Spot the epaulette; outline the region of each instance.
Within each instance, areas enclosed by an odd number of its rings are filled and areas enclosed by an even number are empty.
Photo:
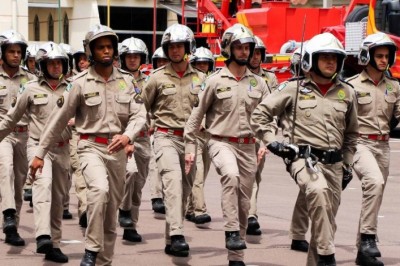
[[[84,70],[76,75],[74,76],[73,77],[73,81],[77,80],[77,79],[81,78],[86,75],[87,75],[87,74],[89,70],[87,69],[85,70]]]
[[[268,72],[274,74],[275,74],[275,72],[264,68],[262,68],[263,71]]]
[[[36,76],[34,72],[33,74],[29,69],[25,67],[21,67],[22,70],[28,73]]]
[[[287,80],[289,82],[299,80],[304,80],[305,78],[305,76],[294,76],[296,77],[292,77]]]
[[[39,80],[30,80],[26,82],[25,85],[36,82]]]
[[[152,70],[154,71],[150,73],[150,75],[160,71],[160,70],[164,70],[165,69],[167,65],[163,65],[165,66],[162,66],[154,70]]]
[[[222,69],[221,68],[216,70],[215,71],[206,77],[206,79],[208,79],[215,75],[219,73]]]
[[[343,79],[339,78],[339,82],[340,81],[344,83],[354,89],[354,86],[353,85],[349,83],[349,78],[347,81]],[[353,79],[352,77],[350,80]]]
[[[353,76],[346,79],[345,78],[345,82],[348,82],[352,80],[357,78],[357,76],[358,78],[360,74],[357,74]]]
[[[120,68],[117,68],[118,71],[123,74],[127,74],[133,76],[130,72],[127,71]]]
[[[389,79],[397,82],[398,80],[392,76],[391,77],[390,73],[387,71],[384,72],[385,77]]]
[[[70,83],[74,80],[74,76],[71,76],[67,78],[66,81],[66,82]]]

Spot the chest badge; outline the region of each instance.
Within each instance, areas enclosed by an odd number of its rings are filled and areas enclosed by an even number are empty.
[[[252,78],[251,80],[250,78],[250,85],[253,87],[257,86],[258,83],[256,79]]]
[[[346,94],[343,89],[340,89],[337,94],[338,99],[341,101],[343,101],[345,99],[346,95]]]

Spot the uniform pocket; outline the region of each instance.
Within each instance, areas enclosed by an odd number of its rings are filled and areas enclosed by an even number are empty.
[[[103,116],[103,111],[101,107],[102,100],[101,96],[97,93],[96,96],[90,97],[86,97],[86,94],[85,97],[85,105],[87,106],[88,114],[88,120],[92,121],[96,121],[97,120]]]
[[[39,118],[47,118],[51,111],[47,106],[49,101],[48,97],[43,97],[41,98],[34,98],[32,102],[31,111],[32,114]]]
[[[261,100],[261,96],[262,96],[261,92],[253,90],[254,91],[248,91],[247,96],[248,96],[246,100],[246,108],[248,112],[252,113]]]
[[[0,89],[0,106],[2,107],[6,107],[8,110],[9,104],[7,99],[8,91],[7,89]]]
[[[357,111],[359,116],[360,115],[364,116],[369,114],[372,110],[372,104],[371,104],[373,99],[372,98],[369,94],[368,96],[358,97],[357,100],[358,106]]]
[[[332,115],[334,115],[334,118],[339,129],[344,129],[345,127],[345,116],[347,111],[347,107],[346,103],[343,103],[337,102],[333,104],[333,107],[336,112]]]
[[[299,119],[303,122],[304,125],[314,125],[316,121],[316,113],[315,115],[317,105],[317,101],[315,100],[302,100],[298,101],[299,110],[298,115]]]
[[[232,91],[223,91],[225,92],[220,92],[216,94],[217,99],[218,97],[218,102],[216,103],[216,107],[215,107],[218,111],[223,112],[231,111],[233,107],[233,101],[232,99],[233,95]]]

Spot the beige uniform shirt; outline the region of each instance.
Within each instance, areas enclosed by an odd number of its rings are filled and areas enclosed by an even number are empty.
[[[253,137],[254,133],[250,125],[250,118],[251,114],[258,104],[269,94],[269,90],[264,79],[247,69],[242,78],[238,81],[229,70],[226,66],[211,75],[206,79],[202,89],[200,103],[193,113],[185,128],[186,153],[195,153],[196,136],[203,117],[205,114],[205,129],[212,135],[227,137]]]
[[[154,120],[155,127],[179,129],[183,129],[191,113],[193,108],[199,104],[199,94],[205,74],[195,69],[190,64],[181,79],[173,69],[170,63],[151,73],[144,86],[142,94],[144,102],[148,111],[151,113]]]
[[[356,142],[358,135],[358,129],[356,100],[354,90],[349,86],[343,82],[337,80],[327,92],[324,97],[315,83],[309,79],[301,80],[297,99],[297,103],[294,138],[294,144],[301,145],[310,145],[315,148],[324,150],[331,149],[343,149],[344,163],[352,163],[354,154],[356,149]],[[272,124],[274,116],[288,120],[286,124],[291,125],[284,133],[291,134],[293,123],[293,110],[295,102],[297,87],[297,81],[290,81],[281,84],[278,89],[269,96],[257,107],[253,113],[251,123],[253,128],[258,136],[268,145],[276,140],[275,132],[275,128]]]
[[[356,94],[358,106],[358,112],[359,134],[365,134],[384,135],[390,133],[390,121],[393,115],[400,121],[400,97],[399,82],[385,76],[376,86],[365,70],[364,71],[348,80],[354,87]]]
[[[38,78],[29,72],[20,67],[17,73],[11,78],[8,75],[4,70],[2,66],[0,66],[0,116],[5,115],[12,106],[16,104],[18,94],[19,90],[23,87],[25,83],[31,80],[35,80]],[[25,115],[18,123],[18,126],[26,126],[28,123],[28,119]]]
[[[279,85],[279,83],[275,74],[265,69],[260,68],[260,69],[259,73],[255,73],[260,76],[264,79],[267,84],[268,88],[270,92],[271,93],[277,89]]]
[[[97,74],[93,66],[88,69],[76,76],[70,86],[59,100],[64,103],[53,110],[43,132],[40,143],[40,148],[36,156],[40,158],[44,157],[52,143],[56,142],[58,137],[67,124],[70,118],[75,117],[75,125],[76,129],[79,134],[88,134],[111,138],[116,134],[123,134],[129,137],[132,143],[145,123],[146,111],[143,104],[140,95],[136,93],[133,85],[133,77],[126,72],[114,67],[112,74],[107,81]]]
[[[30,128],[29,136],[35,140],[39,140],[42,132],[50,114],[56,105],[56,103],[69,84],[64,80],[59,84],[56,90],[52,90],[50,86],[42,76],[38,81],[31,81],[26,83],[18,96],[18,99],[15,106],[11,108],[3,120],[0,121],[0,139],[3,139],[15,126],[18,121],[22,118],[25,113],[27,113],[29,120],[29,130]],[[71,138],[71,130],[67,127],[62,131],[61,135],[57,136],[56,142],[66,141]]]

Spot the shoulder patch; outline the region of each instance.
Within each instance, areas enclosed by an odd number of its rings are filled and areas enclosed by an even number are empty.
[[[287,86],[288,82],[286,82],[282,83],[278,88],[278,91],[281,91],[282,90]]]
[[[25,85],[20,85],[20,87],[18,93],[21,94],[25,91],[26,88]]]
[[[346,83],[347,83],[352,80],[357,78],[360,74],[357,74],[344,80],[340,79],[342,81]]]
[[[66,87],[65,91],[68,92],[70,92],[71,88],[72,90],[72,85],[70,82]]]
[[[206,86],[205,82],[203,82],[201,86],[201,89],[203,92]]]
[[[60,96],[60,97],[57,101],[56,103],[59,108],[61,108],[63,106],[64,102],[64,96]]]

